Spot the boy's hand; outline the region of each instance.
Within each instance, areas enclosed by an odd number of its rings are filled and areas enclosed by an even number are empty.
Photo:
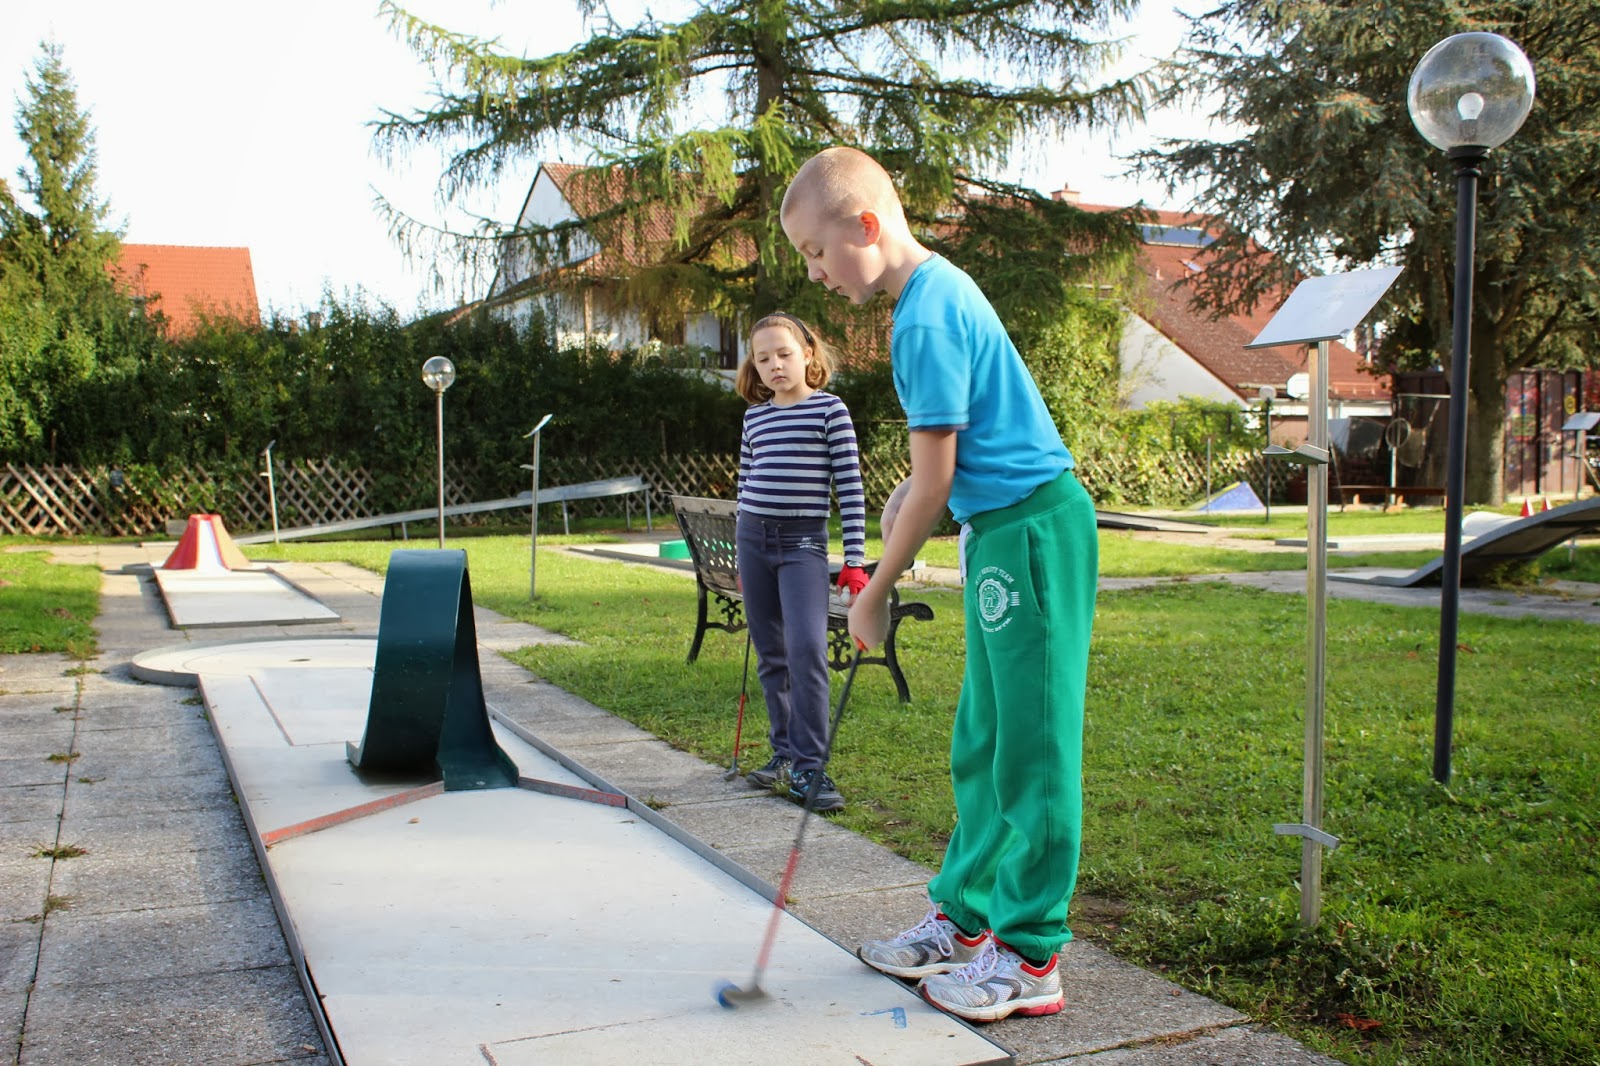
[[[847,605],[853,602],[868,582],[869,578],[864,569],[854,566],[844,565],[841,570],[836,584],[841,590],[840,601]]]
[[[883,645],[888,635],[889,622],[887,597],[864,590],[850,607],[848,615],[848,629],[852,636],[864,651]]]

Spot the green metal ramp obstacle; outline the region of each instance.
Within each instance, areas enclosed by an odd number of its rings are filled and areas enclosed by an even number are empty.
[[[358,770],[392,773],[438,773],[446,791],[515,787],[518,783],[518,768],[497,744],[491,732],[480,671],[467,561],[465,550],[396,550],[391,555],[384,587],[368,716],[361,744],[346,744],[349,763]]]

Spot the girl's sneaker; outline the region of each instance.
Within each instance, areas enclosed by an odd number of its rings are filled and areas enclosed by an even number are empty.
[[[1034,1016],[1053,1014],[1062,1009],[1064,999],[1060,982],[1058,956],[1053,954],[1045,967],[1034,967],[992,936],[973,960],[959,969],[927,977],[918,985],[923,997],[935,1006],[969,1020],[983,1022],[997,1021],[1011,1015]]]
[[[992,938],[985,932],[973,937],[966,936],[935,905],[931,905],[928,914],[921,922],[895,937],[886,940],[866,941],[858,950],[858,956],[869,965],[885,973],[902,978],[917,979],[956,970],[976,958]]]
[[[794,772],[791,777],[789,789],[789,798],[798,803],[804,804],[809,790],[812,785],[813,775],[821,775],[812,809],[820,813],[832,813],[845,809],[846,802],[833,781],[826,772],[819,770]]]
[[[746,780],[760,788],[769,790],[780,787],[787,788],[790,782],[792,762],[789,758],[775,755],[761,767],[746,774]]]

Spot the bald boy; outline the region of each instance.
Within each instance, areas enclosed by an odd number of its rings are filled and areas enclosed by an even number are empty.
[[[895,300],[891,355],[894,385],[910,427],[911,484],[874,574],[850,608],[849,630],[869,648],[887,637],[889,593],[947,508],[962,525],[966,663],[951,743],[951,777],[958,817],[940,869],[928,886],[930,909],[921,922],[892,938],[862,943],[859,957],[882,972],[917,981],[921,995],[940,1008],[974,1021],[1055,1013],[1063,1004],[1057,951],[1072,936],[1065,923],[1077,873],[1081,836],[1083,711],[1098,562],[1094,505],[1071,471],[1074,464],[1026,367],[993,309],[969,276],[915,239],[889,173],[865,152],[842,146],[818,153],[800,168],[783,201],[781,220],[789,240],[806,261],[810,279],[859,305],[882,293]]]

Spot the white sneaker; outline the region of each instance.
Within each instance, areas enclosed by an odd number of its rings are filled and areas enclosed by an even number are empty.
[[[902,978],[920,978],[956,970],[975,958],[990,938],[986,932],[969,938],[934,906],[930,905],[929,913],[921,922],[895,937],[887,940],[866,941],[858,950],[858,956],[869,965],[885,973]]]
[[[1036,968],[990,936],[982,950],[970,963],[951,972],[929,976],[918,985],[922,995],[935,1006],[966,1019],[981,1022],[997,1021],[1011,1015],[1034,1016],[1053,1014],[1062,1009],[1064,1001],[1060,980],[1058,956],[1052,955],[1045,968]]]

